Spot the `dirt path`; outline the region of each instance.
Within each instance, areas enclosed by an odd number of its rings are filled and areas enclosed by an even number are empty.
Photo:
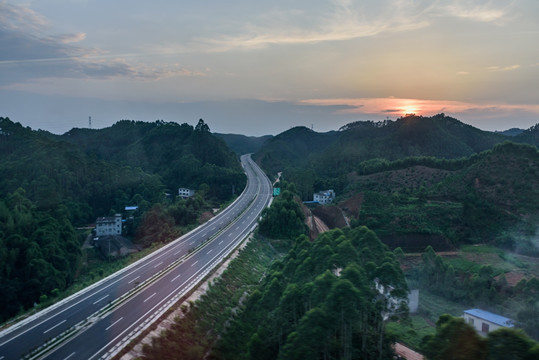
[[[314,226],[315,226],[318,233],[319,234],[330,230],[328,226],[318,217],[314,215],[313,216],[314,222]]]

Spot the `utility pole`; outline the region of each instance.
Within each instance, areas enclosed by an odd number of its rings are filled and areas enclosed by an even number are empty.
[[[92,127],[91,120],[91,116],[89,116],[89,126],[90,130]]]

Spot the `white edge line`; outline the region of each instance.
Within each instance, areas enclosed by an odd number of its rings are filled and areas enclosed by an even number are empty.
[[[123,319],[123,317],[120,318],[113,323],[104,330],[108,330],[113,326]]]
[[[66,360],[70,358],[77,353],[75,352],[72,353],[68,356],[65,358],[63,359]],[[0,359],[1,360],[1,357]]]
[[[108,294],[106,295],[93,303],[94,305],[101,301],[102,300],[108,297],[110,295]]]
[[[59,326],[67,321],[65,318],[64,320],[50,328],[43,332],[43,334],[44,334],[50,331]]]
[[[157,294],[155,291],[154,293],[144,300],[143,302],[147,302],[149,300]]]

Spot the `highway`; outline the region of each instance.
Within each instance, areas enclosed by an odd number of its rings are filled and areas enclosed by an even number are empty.
[[[103,359],[111,357],[136,335],[162,314],[181,297],[187,293],[216,266],[255,228],[261,212],[270,203],[272,196],[272,186],[269,180],[248,155],[242,155],[241,161],[247,176],[247,186],[235,202],[206,223],[155,252],[114,274],[0,333],[0,360],[7,360],[24,358],[41,359]]]

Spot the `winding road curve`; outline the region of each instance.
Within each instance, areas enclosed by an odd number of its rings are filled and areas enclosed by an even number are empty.
[[[211,220],[146,257],[91,286],[5,330],[0,333],[0,360],[13,360],[22,358],[37,359],[106,359],[118,352],[123,346],[155,320],[180,298],[193,288],[254,230],[263,209],[270,204],[272,197],[272,185],[267,177],[248,155],[242,155],[241,161],[248,179],[246,188],[236,201]]]

